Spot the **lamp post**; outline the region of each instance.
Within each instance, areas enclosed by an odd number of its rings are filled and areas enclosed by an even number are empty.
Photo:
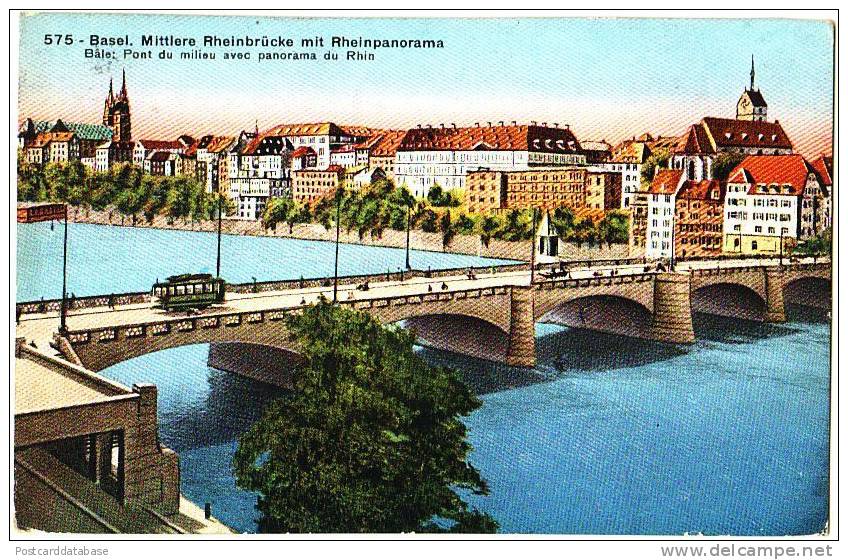
[[[333,288],[333,303],[337,303],[338,279],[339,244],[340,234],[340,210],[342,194],[342,187],[340,184],[336,191],[336,226],[335,249],[334,279]]]
[[[411,270],[410,257],[410,240],[411,218],[411,214],[412,200],[408,198],[407,203],[407,209],[406,232],[406,242],[405,261],[405,265],[407,270]]]
[[[221,248],[222,226],[222,195],[219,185],[218,192],[218,204],[217,237],[217,247],[216,270],[216,278],[220,278],[221,272]]]
[[[532,211],[532,222],[531,241],[532,245],[531,252],[531,263],[530,279],[531,287],[534,283],[535,279],[536,234],[537,234],[536,227],[536,209],[534,205],[531,209]]]
[[[780,237],[779,244],[780,242],[779,253],[779,262],[780,266],[783,266],[783,250],[784,252],[783,245],[783,228],[781,227],[780,233]]]
[[[66,321],[67,307],[67,264],[68,242],[68,209],[66,204],[64,208],[64,222],[63,245],[63,268],[62,291],[59,333],[64,335],[67,331]]]
[[[669,264],[670,272],[674,272],[675,260],[675,241],[676,219],[676,208],[674,208],[672,212],[671,225],[671,236],[670,259]]]

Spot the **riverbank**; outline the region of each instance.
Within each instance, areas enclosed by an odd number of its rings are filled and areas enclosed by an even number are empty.
[[[416,250],[476,256],[480,257],[526,261],[530,260],[531,247],[529,241],[518,242],[494,239],[490,240],[488,246],[483,244],[479,236],[458,234],[445,246],[442,242],[442,234],[413,230],[410,234],[410,248]],[[213,220],[190,221],[174,220],[161,216],[155,216],[151,224],[141,217],[135,221],[113,210],[100,211],[69,207],[69,220],[73,222],[171,230],[217,232],[217,222]],[[335,229],[325,229],[321,224],[297,224],[289,231],[288,225],[281,225],[274,229],[266,230],[259,221],[224,219],[222,223],[222,232],[231,235],[286,238],[317,241],[335,241]],[[614,244],[610,247],[585,244],[581,246],[561,242],[561,255],[568,255],[568,259],[612,259],[629,257],[626,244]],[[378,237],[367,234],[361,238],[355,231],[348,232],[342,229],[340,236],[340,243],[393,248],[404,248],[406,244],[406,231],[386,230]]]

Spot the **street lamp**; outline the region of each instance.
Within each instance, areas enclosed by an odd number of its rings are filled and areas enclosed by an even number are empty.
[[[60,314],[60,322],[59,333],[63,335],[67,332],[66,320],[67,308],[67,263],[68,241],[68,208],[66,203],[64,209],[64,223],[63,246],[63,271],[62,294]]]
[[[221,248],[222,226],[222,198],[223,198],[219,185],[218,192],[218,209],[217,232],[217,247],[216,270],[216,278],[220,278],[221,272]]]
[[[336,194],[336,226],[335,249],[334,279],[333,290],[333,303],[337,303],[338,279],[339,244],[340,234],[340,210],[342,195],[342,186],[341,184],[337,187]]]
[[[676,208],[674,208],[672,212],[671,223],[671,236],[670,259],[669,264],[670,272],[674,272],[675,260],[675,241],[676,219]]]
[[[406,244],[405,261],[405,265],[407,270],[411,270],[410,257],[410,240],[411,218],[411,208],[413,202],[410,194],[410,198],[407,199],[407,209],[406,232]]]
[[[531,269],[530,274],[531,286],[533,285],[535,278],[535,272],[536,238],[536,210],[535,206],[531,207],[532,213],[532,222],[531,241],[532,245],[531,256]]]
[[[779,244],[780,242],[779,253],[779,261],[781,267],[783,264],[783,250],[784,252],[783,245],[783,227],[781,227],[780,232],[780,239]]]

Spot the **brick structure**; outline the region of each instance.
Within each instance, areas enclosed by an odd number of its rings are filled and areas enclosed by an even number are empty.
[[[337,189],[343,180],[344,174],[344,169],[339,166],[331,166],[326,169],[306,169],[294,172],[292,182],[292,198],[296,201],[311,203],[316,201]]]
[[[716,180],[685,181],[678,192],[675,201],[676,211],[674,243],[674,253],[678,258],[716,256],[722,254],[722,240],[725,185]]]

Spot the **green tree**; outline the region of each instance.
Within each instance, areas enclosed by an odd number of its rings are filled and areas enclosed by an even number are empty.
[[[654,177],[656,170],[662,168],[666,168],[670,159],[671,155],[668,150],[663,148],[655,151],[648,157],[642,166],[641,177],[641,182],[643,186],[650,185]]]
[[[711,166],[711,173],[713,178],[722,181],[726,181],[731,172],[746,156],[740,153],[722,152],[714,160]]]
[[[442,246],[444,250],[452,241],[456,234],[456,229],[449,210],[444,210],[439,217],[439,230],[442,234]]]
[[[385,533],[439,531],[495,532],[497,524],[491,517],[468,506],[457,491],[486,494],[489,487],[470,462],[466,428],[461,419],[482,405],[452,369],[431,366],[413,351],[414,335],[399,327],[385,327],[366,313],[322,302],[285,319],[293,342],[304,350],[305,364],[296,376],[292,393],[268,406],[260,420],[241,438],[233,461],[238,486],[258,494],[259,527],[262,532]]]
[[[503,226],[501,218],[496,215],[485,215],[478,223],[478,232],[482,244],[486,247],[488,247],[491,240]]]

